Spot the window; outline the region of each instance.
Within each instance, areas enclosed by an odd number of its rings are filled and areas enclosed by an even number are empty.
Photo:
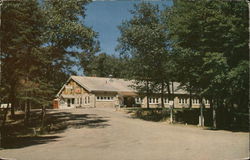
[[[82,98],[80,98],[80,104],[82,104]]]
[[[113,99],[113,97],[111,96],[97,96],[97,101],[112,101]]]
[[[193,99],[193,104],[199,104],[199,102],[200,104],[199,99]]]
[[[187,104],[188,102],[187,103],[188,99],[186,98],[179,98],[179,104]]]
[[[136,97],[135,100],[136,103],[139,104],[142,102],[140,97]]]
[[[76,99],[72,98],[72,104],[74,104],[75,100]]]
[[[159,103],[158,98],[149,98],[149,103],[152,104],[158,104]]]
[[[168,98],[164,98],[164,103],[169,104],[169,99]]]
[[[87,97],[85,97],[85,104],[87,104]]]
[[[195,101],[194,97],[192,100],[192,104],[195,104],[194,99]]]
[[[152,103],[152,98],[149,98],[149,103]]]
[[[90,97],[88,95],[88,103],[90,103]]]
[[[184,101],[186,101],[183,103],[187,104],[187,99],[185,97]]]
[[[182,104],[182,98],[179,98],[179,104]]]
[[[155,98],[151,98],[153,99],[153,103],[155,103]]]
[[[205,104],[209,104],[209,100],[205,100]]]

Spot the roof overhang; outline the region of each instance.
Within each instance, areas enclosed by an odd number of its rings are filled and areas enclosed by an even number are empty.
[[[117,93],[120,95],[125,96],[137,96],[139,95],[135,92],[125,92],[127,91],[124,92],[122,91]]]
[[[56,97],[59,97],[61,93],[66,86],[67,83],[71,80],[72,80],[85,89],[89,92],[91,92],[91,90],[90,90],[85,86],[84,86],[75,79],[71,77],[73,76],[70,76],[66,82],[59,91],[56,95]]]
[[[63,98],[75,98],[75,96],[73,95],[67,95],[61,94],[60,96]]]

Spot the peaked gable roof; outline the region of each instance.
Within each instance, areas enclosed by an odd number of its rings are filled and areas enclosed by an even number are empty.
[[[71,76],[72,79],[78,83],[87,90],[91,92],[94,91],[101,91],[120,92],[137,92],[130,86],[133,84],[132,81],[125,80],[123,79],[113,78],[95,77],[77,76]]]
[[[75,81],[77,83],[89,92],[96,92],[100,91],[107,92],[137,92],[133,87],[132,89],[133,82],[132,80],[128,80],[115,78],[95,77],[79,76],[71,76],[60,90],[57,95],[58,97],[59,95],[65,87],[67,83],[71,80]],[[174,82],[174,93],[177,94],[186,94],[188,93],[184,90],[180,88],[180,84],[176,82]]]

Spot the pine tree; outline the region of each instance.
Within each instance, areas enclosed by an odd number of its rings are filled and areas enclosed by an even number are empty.
[[[134,6],[136,7],[130,12],[133,16],[130,20],[123,22],[119,27],[121,33],[121,37],[117,40],[119,41],[118,50],[120,50],[121,54],[128,54],[131,59],[130,79],[133,79],[135,83],[135,87],[140,93],[144,93],[148,98],[153,89],[158,90],[159,85],[162,96],[162,106],[164,107],[163,99],[165,90],[165,84],[169,84],[170,77],[168,73],[169,70],[166,68],[168,59],[168,51],[167,38],[165,33],[167,29],[162,25],[160,15],[160,11],[158,7],[148,3],[142,3]],[[148,102],[147,104],[148,108],[149,106]]]
[[[178,64],[179,78],[183,84],[188,86],[193,93],[205,98],[210,99],[211,107],[216,103],[220,107],[224,105],[236,105],[243,108],[247,105],[247,94],[246,90],[248,87],[248,74],[243,74],[248,72],[247,64],[248,66],[248,49],[247,44],[249,32],[247,27],[248,9],[245,1],[233,2],[235,1],[208,1],[203,0],[199,1],[175,1],[173,8],[166,10],[165,14],[166,18],[165,19],[169,29],[169,33],[172,43],[172,47],[179,56],[177,60]]]

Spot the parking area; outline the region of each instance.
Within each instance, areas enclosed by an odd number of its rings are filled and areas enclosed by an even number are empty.
[[[164,122],[150,122],[132,118],[127,114],[121,111],[117,111],[113,108],[90,108],[86,109],[81,109],[59,110],[50,113],[70,113],[72,122],[72,126],[62,132],[43,136],[31,141],[29,145],[8,149],[0,150],[0,157],[11,158],[18,160],[94,160],[179,160],[185,159],[188,160],[228,160],[243,159],[249,156],[249,134],[241,132],[217,131],[206,130],[194,126],[176,125],[171,125]]]

